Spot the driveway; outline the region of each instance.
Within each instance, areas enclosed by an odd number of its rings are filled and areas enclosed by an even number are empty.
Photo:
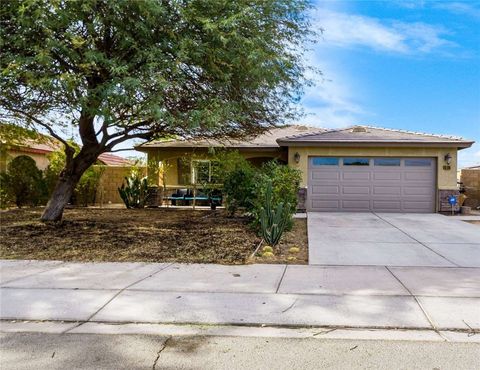
[[[437,214],[405,214],[383,213],[326,213],[310,212],[308,217],[309,261],[313,265],[399,266],[410,267],[480,267],[480,226],[472,224],[450,217]]]

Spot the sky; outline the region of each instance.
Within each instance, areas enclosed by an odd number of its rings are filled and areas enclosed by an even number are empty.
[[[319,127],[336,128],[359,124],[421,132],[459,136],[477,141],[473,147],[459,152],[459,167],[480,164],[480,1],[361,1],[317,1],[311,12],[311,21],[317,42],[309,47],[306,57],[307,64],[319,69],[322,75],[311,75],[315,81],[313,86],[307,88],[301,103],[306,115],[300,122]]]

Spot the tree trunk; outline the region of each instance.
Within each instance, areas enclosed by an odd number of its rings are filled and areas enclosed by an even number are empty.
[[[88,150],[84,147],[75,158],[72,159],[61,172],[59,179],[51,196],[41,217],[41,221],[46,222],[57,222],[62,220],[63,212],[65,207],[71,198],[75,189],[83,174],[90,166],[94,164],[97,158],[100,153],[94,150]]]
[[[68,203],[72,196],[78,181],[71,176],[67,178],[60,178],[56,185],[54,190],[40,219],[45,222],[50,221],[56,222],[61,221],[63,214],[64,208]]]

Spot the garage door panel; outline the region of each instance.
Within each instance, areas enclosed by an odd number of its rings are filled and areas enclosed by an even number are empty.
[[[430,187],[404,187],[403,192],[404,195],[412,195],[410,196],[421,195],[419,196],[427,195],[431,194],[431,190],[432,191]]]
[[[386,180],[397,181],[401,180],[401,173],[397,172],[387,171],[383,172],[374,172],[373,177],[374,180]]]
[[[342,175],[343,175],[342,178],[344,180],[369,180],[371,179],[371,175],[370,172],[343,172]]]
[[[400,186],[375,186],[374,184],[373,189],[373,194],[378,195],[401,195],[402,190]]]
[[[316,180],[334,180],[336,181],[340,179],[340,174],[339,172],[327,171],[321,172],[323,171],[313,170],[311,174],[311,179]]]
[[[335,195],[339,194],[340,190],[340,186],[336,185],[313,185],[312,188],[312,194],[315,195]]]
[[[368,186],[345,186],[345,184],[342,188],[342,194],[361,194],[366,195],[370,194],[370,187]]]
[[[356,199],[352,199],[350,200],[343,200],[341,201],[342,207],[344,210],[357,211],[368,211],[370,208],[370,201],[368,200]]]
[[[431,179],[431,175],[430,171],[426,172],[412,171],[406,171],[404,174],[404,178],[406,181],[425,182],[430,183]]]
[[[309,183],[308,187],[309,205],[309,210],[326,211],[362,211],[407,212],[434,212],[435,206],[435,180],[436,169],[435,160],[430,158],[420,158],[416,166],[406,164],[406,159],[401,159],[401,165],[397,159],[397,165],[380,165],[384,160],[379,161],[369,160],[370,166],[348,166],[342,165],[343,159],[339,157],[337,166],[326,166],[318,165],[309,167]]]

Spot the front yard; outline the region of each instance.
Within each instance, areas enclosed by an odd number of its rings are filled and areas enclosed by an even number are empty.
[[[38,208],[7,210],[1,213],[1,238],[0,259],[32,259],[78,261],[132,261],[239,264],[253,262],[306,264],[308,259],[306,224],[306,219],[296,219],[293,230],[285,234],[275,257],[267,258],[263,257],[249,258],[260,243],[260,239],[250,227],[246,218],[240,217],[230,218],[226,216],[223,210],[212,211],[184,209],[151,209],[137,210],[115,209],[92,209],[78,208],[65,210],[64,221],[61,225],[44,224],[39,221],[42,209]],[[294,254],[287,252],[292,247],[298,247],[300,251]]]

